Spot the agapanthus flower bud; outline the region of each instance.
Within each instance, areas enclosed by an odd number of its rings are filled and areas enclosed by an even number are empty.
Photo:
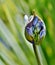
[[[28,41],[32,43],[38,44],[42,42],[40,41],[45,37],[46,33],[46,28],[44,22],[37,16],[32,16],[31,18],[31,22],[30,19],[26,25],[25,30],[25,36]]]

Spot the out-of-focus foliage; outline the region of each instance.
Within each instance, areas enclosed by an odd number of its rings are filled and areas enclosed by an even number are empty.
[[[24,28],[25,26],[23,18],[23,14],[31,15],[29,14],[31,14],[33,9],[35,9],[38,16],[40,16],[44,21],[46,25],[46,37],[43,42],[38,48],[38,52],[42,65],[55,65],[55,0],[0,0],[0,65],[38,65],[36,60],[34,52],[32,46],[33,45],[26,41],[28,40],[25,39],[24,32]]]

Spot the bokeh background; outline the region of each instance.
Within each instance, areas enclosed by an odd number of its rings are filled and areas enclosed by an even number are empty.
[[[39,46],[38,47],[38,52],[39,58],[41,61],[42,65],[55,65],[55,0],[0,0],[0,65],[38,65],[36,59],[32,46],[32,44],[31,44],[25,39],[24,32],[25,23],[23,18],[23,14],[27,14],[29,17],[31,14],[33,9],[35,9],[37,15],[41,17],[44,21],[46,26],[46,36],[41,45]]]

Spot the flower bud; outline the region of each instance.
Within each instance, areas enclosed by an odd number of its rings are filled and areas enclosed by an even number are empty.
[[[30,22],[26,24],[25,31],[25,36],[27,40],[33,44],[33,43],[38,44],[42,42],[40,41],[42,41],[46,34],[46,28],[44,22],[37,16],[33,16],[35,17],[32,17],[31,21],[28,21]]]

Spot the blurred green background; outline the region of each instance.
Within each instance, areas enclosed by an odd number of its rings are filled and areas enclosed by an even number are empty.
[[[33,9],[37,10],[36,11],[36,14],[41,17],[44,21],[46,25],[46,36],[43,42],[39,47],[38,45],[38,52],[39,58],[41,61],[42,65],[55,65],[55,0],[0,0],[0,65],[38,65],[36,59],[32,46],[33,45],[29,43],[25,38],[24,33],[24,29],[25,25],[24,23],[23,14],[27,14],[29,17],[31,14]]]

